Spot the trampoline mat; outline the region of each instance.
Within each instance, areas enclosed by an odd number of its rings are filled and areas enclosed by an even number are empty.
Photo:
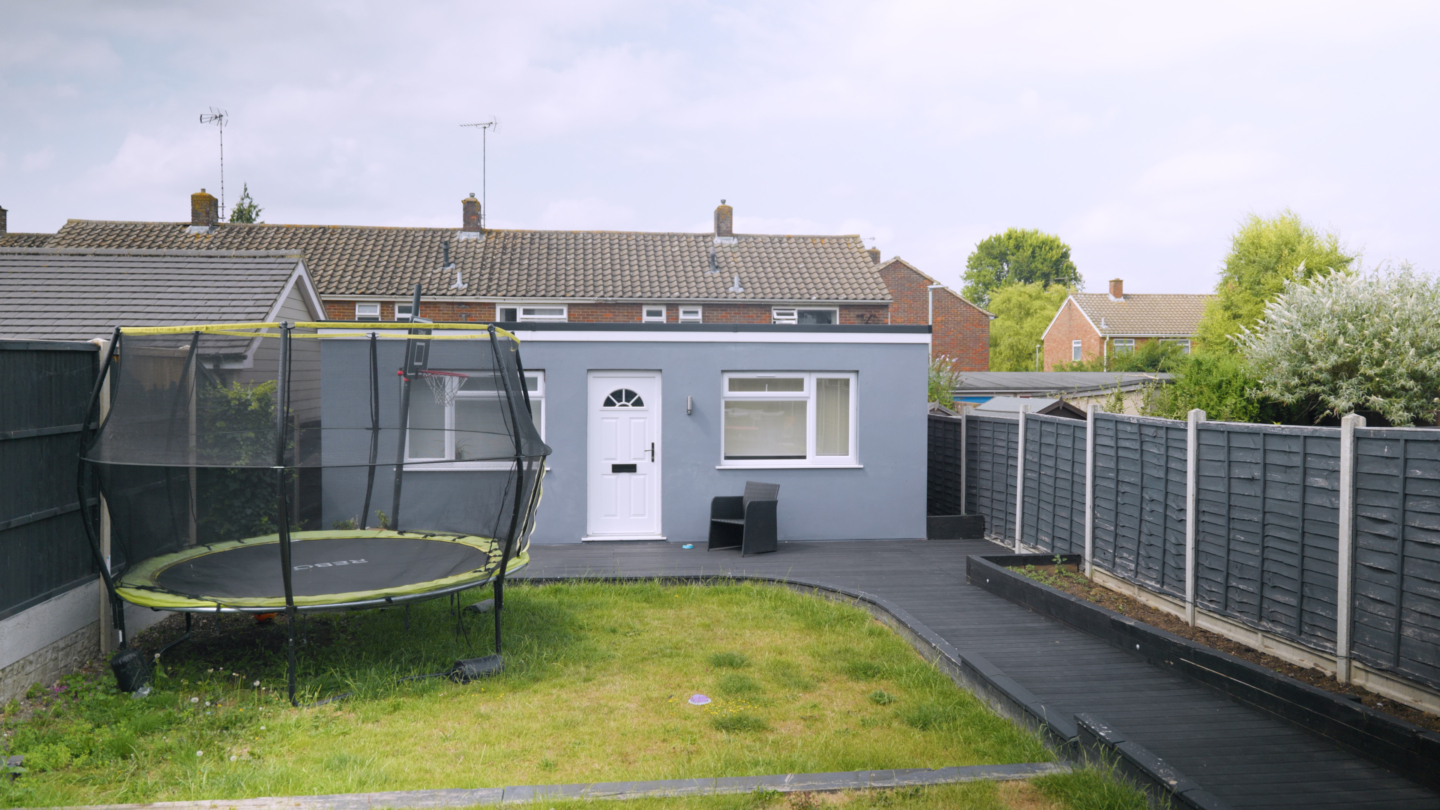
[[[292,587],[296,597],[388,591],[452,577],[490,567],[490,555],[473,545],[442,537],[436,538],[391,536],[312,539],[292,543]],[[284,589],[278,542],[264,542],[214,550],[170,563],[154,574],[152,587],[188,596],[217,599],[284,599]]]

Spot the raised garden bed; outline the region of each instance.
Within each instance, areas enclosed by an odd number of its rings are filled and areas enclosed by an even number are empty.
[[[1133,601],[1119,602],[1102,595],[1099,602],[1089,598],[1094,588],[1083,589],[1063,572],[1080,563],[1079,555],[1061,555],[1057,573],[1053,555],[995,555],[969,558],[967,576],[973,584],[1105,640],[1114,645],[1308,731],[1327,738],[1358,755],[1429,786],[1440,788],[1440,734],[1340,693],[1328,691],[1262,664],[1203,643],[1147,622]],[[1050,583],[1075,585],[1080,594],[1064,591]],[[1106,600],[1127,612],[1103,605]],[[1039,577],[1026,576],[1026,567]]]

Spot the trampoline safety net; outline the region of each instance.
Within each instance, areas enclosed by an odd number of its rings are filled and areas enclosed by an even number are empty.
[[[102,421],[82,446],[81,475],[97,475],[109,519],[108,582],[114,595],[142,606],[189,611],[299,612],[391,605],[474,587],[526,563],[545,459],[549,452],[532,421],[517,339],[502,330],[481,325],[337,324],[329,322],[119,329],[107,364],[108,394],[93,404]]]

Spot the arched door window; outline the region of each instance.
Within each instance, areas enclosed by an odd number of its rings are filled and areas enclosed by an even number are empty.
[[[643,399],[635,392],[625,387],[611,392],[604,400],[603,407],[610,408],[637,408],[644,407]]]

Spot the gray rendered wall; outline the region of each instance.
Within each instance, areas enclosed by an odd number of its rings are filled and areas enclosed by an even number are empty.
[[[1183,422],[1109,414],[1095,415],[1095,477],[1094,562],[1098,566],[1171,595],[1184,596],[1186,469],[1186,430]]]
[[[1024,519],[1022,525],[1022,542],[1032,547],[1061,554],[1082,553],[1084,545],[1086,422],[1037,414],[1026,416]]]
[[[578,542],[586,533],[586,449],[588,372],[592,370],[660,370],[662,377],[662,531],[668,540],[703,543],[708,536],[710,498],[742,493],[746,479],[780,483],[779,540],[909,539],[925,537],[927,348],[924,343],[878,344],[530,340],[522,343],[521,354],[526,369],[546,372],[547,443],[553,448],[533,538],[536,543]],[[721,460],[721,373],[727,371],[857,371],[858,469],[716,469]],[[326,374],[322,388],[326,427],[337,423],[332,416],[354,423],[369,418],[361,380],[349,380],[328,370],[368,364],[365,341],[324,340]],[[425,499],[426,508],[439,508],[465,494],[465,476],[496,474],[436,470],[405,475],[405,509],[413,497]],[[364,470],[325,470],[325,524],[353,515],[364,492]],[[465,367],[446,357],[461,340],[435,346],[431,362],[436,367]],[[391,379],[400,359],[396,345],[379,361]],[[348,437],[326,437],[326,454],[334,441],[369,442],[362,430]],[[395,414],[397,394],[381,395],[382,409]],[[388,483],[375,489],[382,508],[389,502]],[[394,459],[395,446],[381,447],[380,459]],[[685,414],[686,396],[694,398],[694,414]]]
[[[1008,542],[1014,537],[1018,443],[1018,419],[969,415],[965,417],[967,436],[966,464],[967,512],[985,516],[986,536]]]
[[[1285,427],[1203,422],[1198,430],[1196,604],[1201,607],[1322,650],[1335,650],[1339,488],[1339,438],[1336,429]]]
[[[1440,432],[1375,428],[1358,429],[1356,438],[1356,514],[1354,591],[1354,658],[1368,664],[1440,687]]]

